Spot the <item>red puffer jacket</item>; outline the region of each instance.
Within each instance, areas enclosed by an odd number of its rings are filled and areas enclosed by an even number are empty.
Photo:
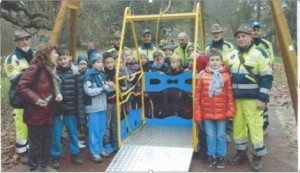
[[[233,96],[231,80],[231,76],[226,67],[223,65],[223,69],[221,73],[224,83],[221,94],[211,97],[209,97],[209,86],[211,78],[213,75],[213,73],[209,71],[207,67],[206,68],[200,79],[197,81],[195,101],[195,110],[194,119],[196,122],[201,121],[205,119],[218,120],[224,120],[228,117],[233,118],[235,114],[235,105]]]
[[[54,99],[49,101],[46,107],[40,107],[35,104],[39,99],[45,100],[45,98],[51,94],[54,94],[54,89],[51,75],[48,72],[45,67],[39,67],[34,64],[29,66],[29,68],[25,71],[18,84],[18,87],[21,94],[28,103],[27,107],[24,110],[23,118],[25,123],[29,125],[50,125],[53,123],[54,109],[53,110],[54,103]],[[35,79],[38,79],[35,86],[31,87]],[[37,74],[39,77],[36,77]],[[38,73],[39,70],[39,74],[36,73]]]

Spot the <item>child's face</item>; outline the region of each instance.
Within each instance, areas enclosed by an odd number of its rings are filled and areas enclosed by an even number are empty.
[[[145,65],[147,62],[148,61],[146,57],[145,56],[141,56],[142,64],[143,65]]]
[[[222,63],[221,58],[220,56],[214,55],[215,56],[211,56],[208,61],[208,64],[211,68],[216,69],[220,67]]]
[[[163,50],[166,57],[171,57],[173,54],[173,50],[171,49],[165,49]]]
[[[112,70],[113,69],[115,65],[115,61],[114,61],[113,57],[108,57],[110,58],[106,58],[104,61],[104,65],[107,69]]]
[[[57,54],[56,50],[52,50],[50,54],[50,55],[49,59],[50,57],[49,62],[52,64],[56,64],[57,58],[58,58],[58,54]]]
[[[192,52],[193,54],[194,48],[195,47],[189,47],[187,51],[188,53],[189,56]]]
[[[179,68],[181,65],[179,61],[177,60],[171,59],[170,64],[171,68],[174,69],[179,69]]]
[[[125,51],[124,54],[124,58],[126,62],[127,63],[131,63],[133,59],[132,55],[130,51]]]
[[[102,70],[103,66],[103,64],[102,59],[98,59],[92,66],[93,69],[101,71],[99,70]]]
[[[87,62],[86,61],[83,61],[79,62],[79,67],[81,71],[83,71],[87,70]]]
[[[65,68],[69,67],[70,57],[67,55],[62,55],[58,57],[57,60],[57,65],[60,67]]]
[[[159,56],[155,56],[157,57],[154,57],[154,63],[160,65],[158,64],[162,64],[164,61],[163,57]]]

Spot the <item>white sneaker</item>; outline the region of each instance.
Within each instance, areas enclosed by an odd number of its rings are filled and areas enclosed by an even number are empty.
[[[78,144],[79,149],[84,149],[86,146],[84,143],[79,141]]]

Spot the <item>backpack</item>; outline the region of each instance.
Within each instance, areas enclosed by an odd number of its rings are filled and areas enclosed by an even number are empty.
[[[22,96],[19,92],[18,87],[17,85],[24,73],[25,72],[22,72],[15,77],[15,78],[10,81],[11,85],[9,89],[9,101],[10,105],[14,108],[22,109],[26,108],[26,104],[28,103]],[[35,78],[30,88],[32,88],[36,86],[38,79],[40,75],[40,72],[39,67],[35,76]]]

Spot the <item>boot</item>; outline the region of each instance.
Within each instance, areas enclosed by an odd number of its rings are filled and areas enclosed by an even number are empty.
[[[253,155],[253,162],[252,167],[254,172],[260,172],[260,171],[262,168],[261,158],[263,158],[261,156],[257,156]]]
[[[237,151],[236,155],[232,157],[228,160],[228,164],[233,165],[235,165],[243,163],[248,163],[249,161],[247,154],[247,150],[237,150]]]

